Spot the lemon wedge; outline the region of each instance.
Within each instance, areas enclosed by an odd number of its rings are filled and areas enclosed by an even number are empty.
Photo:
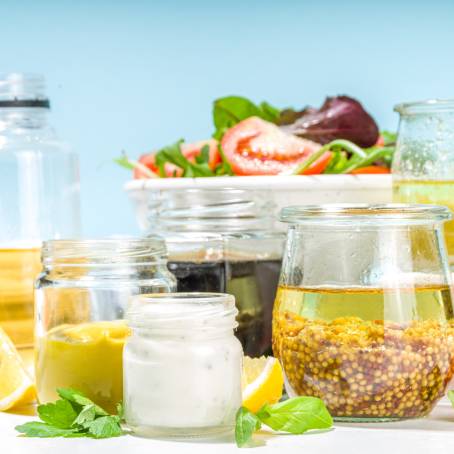
[[[0,327],[0,411],[8,410],[14,407],[19,407],[23,405],[31,403],[35,400],[36,392],[34,383],[27,372],[24,364],[20,356],[12,342],[5,332]]]
[[[253,412],[257,412],[265,403],[272,404],[278,402],[282,396],[284,380],[282,368],[278,360],[273,357],[267,357],[253,358],[245,357],[243,365],[243,380],[242,384],[243,398],[243,406]]]

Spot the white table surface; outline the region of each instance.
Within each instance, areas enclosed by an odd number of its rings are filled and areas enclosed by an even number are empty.
[[[86,439],[82,438],[66,439],[61,438],[45,439],[19,437],[14,429],[15,425],[28,421],[31,417],[0,412],[0,454],[143,454],[187,453],[192,454],[224,454],[245,452],[254,452],[258,454],[278,453],[319,454],[350,454],[354,453],[369,454],[399,454],[403,453],[420,454],[454,454],[454,410],[447,401],[442,401],[428,418],[383,424],[336,424],[331,431],[323,433],[309,433],[301,436],[289,435],[270,436],[266,431],[254,435],[257,447],[239,450],[232,441],[220,440],[216,442],[182,442],[145,439],[128,435],[122,437],[100,440]]]

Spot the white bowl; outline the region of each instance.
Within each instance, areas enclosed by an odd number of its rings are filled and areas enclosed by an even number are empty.
[[[148,203],[151,193],[171,189],[231,188],[270,191],[278,210],[286,206],[331,203],[388,203],[392,201],[392,182],[391,175],[317,175],[313,176],[260,176],[236,177],[184,178],[170,178],[140,179],[127,182],[124,187],[135,207],[136,215],[140,228],[145,231],[149,228],[149,207]]]

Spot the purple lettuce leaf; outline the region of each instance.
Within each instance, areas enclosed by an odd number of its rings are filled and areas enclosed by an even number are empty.
[[[373,146],[376,142],[379,136],[379,131],[377,125],[372,117],[368,114],[357,100],[346,96],[327,97],[320,110],[309,106],[301,111],[297,111],[290,109],[282,110],[278,123],[282,129],[289,133],[312,140],[321,144],[325,144],[337,139],[345,139],[365,148]]]

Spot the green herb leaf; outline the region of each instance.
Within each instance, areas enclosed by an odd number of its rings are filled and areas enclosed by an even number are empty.
[[[295,434],[301,434],[309,430],[316,429],[326,429],[331,427],[333,423],[332,418],[321,399],[314,397],[308,397],[305,396],[293,398],[273,405],[266,405],[256,414],[260,421],[276,431],[283,431]]]
[[[124,407],[122,402],[118,402],[116,406],[118,418],[119,416],[120,420],[123,420],[124,418]]]
[[[61,429],[70,429],[77,416],[77,414],[70,402],[66,400],[58,400],[54,403],[39,405],[37,409],[40,419],[46,423]]]
[[[123,434],[119,421],[119,416],[103,416],[96,419],[89,425],[88,429],[90,434],[97,438],[106,438],[119,436]]]
[[[83,394],[83,393],[77,390],[70,388],[58,388],[57,393],[61,398],[73,403],[82,407],[87,406],[93,405],[95,410],[96,414],[101,416],[108,415],[106,411],[97,405]],[[81,411],[81,409],[78,410]]]
[[[220,140],[226,131],[238,123],[248,118],[255,116],[271,122],[277,122],[280,115],[280,110],[265,102],[263,102],[258,106],[246,98],[238,96],[228,96],[214,100],[213,107],[213,120],[216,130],[212,137]]]
[[[53,437],[70,436],[76,433],[78,429],[65,429],[54,426],[43,422],[34,421],[32,422],[28,422],[24,424],[16,426],[15,429],[19,432],[23,434],[28,437],[35,437],[46,438]]]
[[[238,411],[236,415],[235,436],[236,443],[238,447],[242,447],[250,440],[252,436],[255,431],[260,429],[261,423],[257,416],[242,406]]]
[[[77,417],[74,421],[73,425],[79,425],[85,428],[88,428],[91,423],[93,422],[96,417],[96,411],[95,406],[91,404],[92,405],[87,405],[83,407],[81,411]]]

